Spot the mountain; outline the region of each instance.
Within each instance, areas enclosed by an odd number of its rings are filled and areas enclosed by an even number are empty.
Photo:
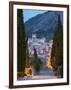
[[[61,21],[62,24],[63,22],[63,12],[61,11],[48,11],[42,14],[39,14],[34,17],[33,17],[27,21],[25,23],[25,29],[27,33],[28,37],[31,37],[33,33],[37,33],[36,34],[38,38],[45,37],[46,37],[47,41],[48,40],[52,39],[55,29],[58,19],[58,15],[60,15]]]

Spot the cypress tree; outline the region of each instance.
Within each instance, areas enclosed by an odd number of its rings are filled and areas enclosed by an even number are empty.
[[[38,58],[37,53],[35,48],[34,50],[34,64],[35,66],[34,67],[36,72],[39,73],[39,72],[41,68],[41,60]]]
[[[26,40],[26,66],[29,67],[30,65],[30,59],[29,54],[28,43],[28,37],[26,36],[27,37]]]
[[[17,72],[22,72],[23,73],[25,69],[26,59],[26,36],[24,24],[23,19],[23,10],[22,9],[18,9],[17,12]]]
[[[38,58],[37,53],[35,47],[34,49],[34,60],[36,63]]]
[[[60,19],[60,15],[58,15],[58,22],[56,26],[56,29],[54,34],[53,43],[51,57],[51,62],[52,66],[54,69],[55,75],[61,75],[62,78],[63,76],[63,29]]]

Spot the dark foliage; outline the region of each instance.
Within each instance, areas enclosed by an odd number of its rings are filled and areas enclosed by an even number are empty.
[[[52,52],[51,57],[51,63],[54,69],[55,75],[63,77],[63,29],[60,18],[60,15],[58,15],[58,22],[56,26],[53,40]]]
[[[23,21],[23,10],[22,9],[18,9],[17,12],[17,72],[24,72],[26,61],[26,35]]]
[[[38,57],[37,54],[36,49],[34,49],[34,68],[36,72],[36,74],[37,72],[38,74],[41,69],[43,63],[42,62]]]

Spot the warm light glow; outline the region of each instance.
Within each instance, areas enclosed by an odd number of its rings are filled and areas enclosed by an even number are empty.
[[[48,68],[52,69],[51,60],[51,50],[48,54],[47,65]]]

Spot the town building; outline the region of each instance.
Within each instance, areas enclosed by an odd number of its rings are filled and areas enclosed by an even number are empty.
[[[52,45],[52,41],[51,41],[48,43],[47,43],[45,38],[44,37],[42,38],[37,38],[36,34],[32,34],[32,38],[29,38],[28,41],[29,53],[30,57],[33,57],[34,53],[34,47],[36,49],[38,57],[41,58],[41,59],[45,65],[47,63],[48,55],[48,53]]]

